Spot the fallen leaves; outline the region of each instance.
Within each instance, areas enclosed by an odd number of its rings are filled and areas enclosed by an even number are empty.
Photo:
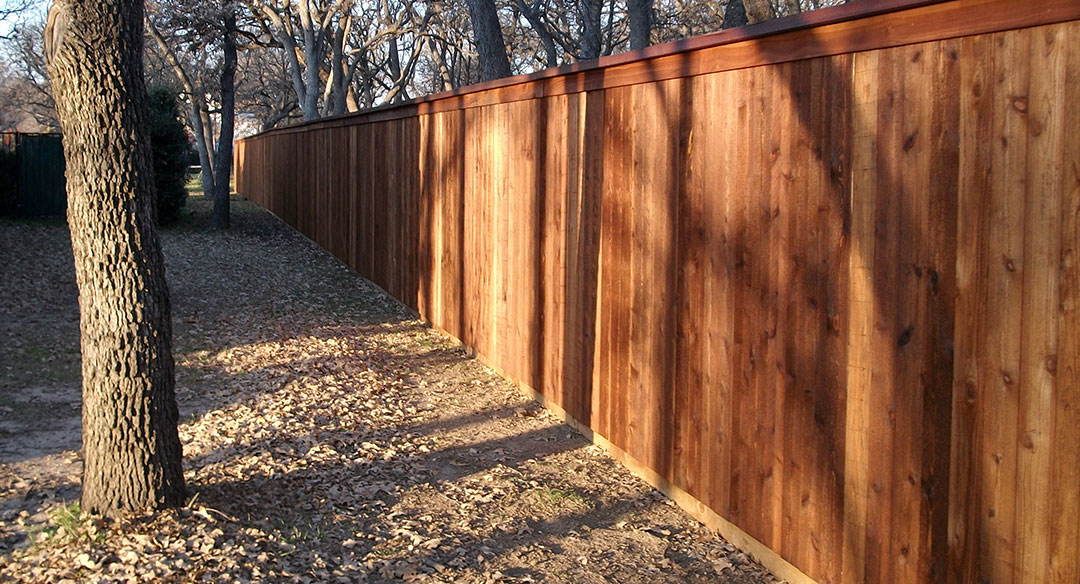
[[[0,458],[0,495],[19,505],[0,513],[0,531],[15,548],[0,549],[0,580],[16,582],[571,582],[598,581],[772,582],[771,576],[735,548],[683,515],[662,497],[534,403],[530,402],[459,348],[419,322],[407,310],[262,211],[239,203],[230,233],[181,229],[165,233],[164,241],[174,301],[176,357],[186,480],[196,496],[185,508],[104,524],[77,522],[60,526],[49,510],[64,506],[62,485],[77,481],[77,460],[55,467],[64,480],[46,481],[32,470]],[[35,293],[31,278],[0,283],[0,297]],[[58,236],[18,227],[23,243]],[[75,303],[65,298],[66,314],[39,317],[71,320]],[[48,270],[70,270],[70,263],[46,262]],[[20,371],[9,383],[22,384],[29,377]],[[11,238],[0,223],[0,246]],[[38,542],[25,536],[53,530]],[[55,537],[71,529],[80,537]]]

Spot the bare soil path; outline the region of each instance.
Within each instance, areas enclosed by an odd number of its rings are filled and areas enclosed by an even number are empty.
[[[584,584],[598,582],[774,582],[773,577],[747,556],[694,521],[663,497],[395,302],[269,214],[244,201],[234,201],[234,229],[218,234],[205,228],[205,201],[190,200],[196,218],[163,233],[173,303],[178,384],[187,481],[195,499],[183,510],[107,523],[78,512],[80,404],[77,294],[66,228],[61,223],[0,221],[0,582],[532,582]]]

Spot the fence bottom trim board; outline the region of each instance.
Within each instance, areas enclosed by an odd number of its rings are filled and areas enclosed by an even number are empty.
[[[450,333],[421,316],[421,320],[444,337],[465,348],[477,360],[516,387],[525,397],[538,403],[593,444],[604,450],[610,457],[666,496],[689,515],[759,562],[777,578],[791,584],[818,584],[816,580],[807,575],[770,548],[745,532],[686,491],[672,484],[650,468],[568,413],[558,404],[533,388],[509,375],[494,362]]]

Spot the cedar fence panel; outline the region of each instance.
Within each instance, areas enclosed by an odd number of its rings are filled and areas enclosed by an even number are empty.
[[[945,2],[868,0],[758,26],[437,95],[407,104],[273,131],[238,143],[237,191],[274,212],[558,411],[701,519],[794,582],[1080,582],[1080,257],[1080,3],[1070,0],[956,0]]]

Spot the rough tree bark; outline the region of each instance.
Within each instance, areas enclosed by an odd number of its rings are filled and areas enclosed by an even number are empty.
[[[68,216],[79,292],[83,389],[83,508],[108,515],[180,505],[185,495],[177,428],[178,414],[174,391],[174,365],[171,353],[171,318],[163,257],[156,229],[154,187],[148,129],[149,114],[143,77],[143,4],[141,0],[56,0],[50,9],[45,37],[48,68],[62,130],[67,168]]]
[[[600,58],[602,48],[601,16],[603,5],[603,0],[578,0],[578,8],[582,26],[581,41],[581,57],[584,60]]]
[[[737,27],[748,25],[748,16],[744,5],[743,0],[729,0],[726,8],[724,14],[722,29],[726,30]]]
[[[219,141],[215,151],[213,201],[213,224],[216,229],[227,229],[230,225],[230,182],[232,167],[235,109],[235,73],[237,65],[236,35],[237,29],[235,8],[231,0],[222,0],[223,32],[223,59],[220,77],[221,93],[221,117]]]
[[[631,50],[638,50],[650,46],[651,40],[653,0],[627,0],[627,8],[630,26],[630,46]]]
[[[511,70],[504,43],[496,7],[493,0],[466,0],[480,62],[482,79],[486,81],[511,76]]]
[[[747,18],[749,24],[754,24],[772,19],[776,17],[772,4],[769,0],[743,0],[743,3]]]

